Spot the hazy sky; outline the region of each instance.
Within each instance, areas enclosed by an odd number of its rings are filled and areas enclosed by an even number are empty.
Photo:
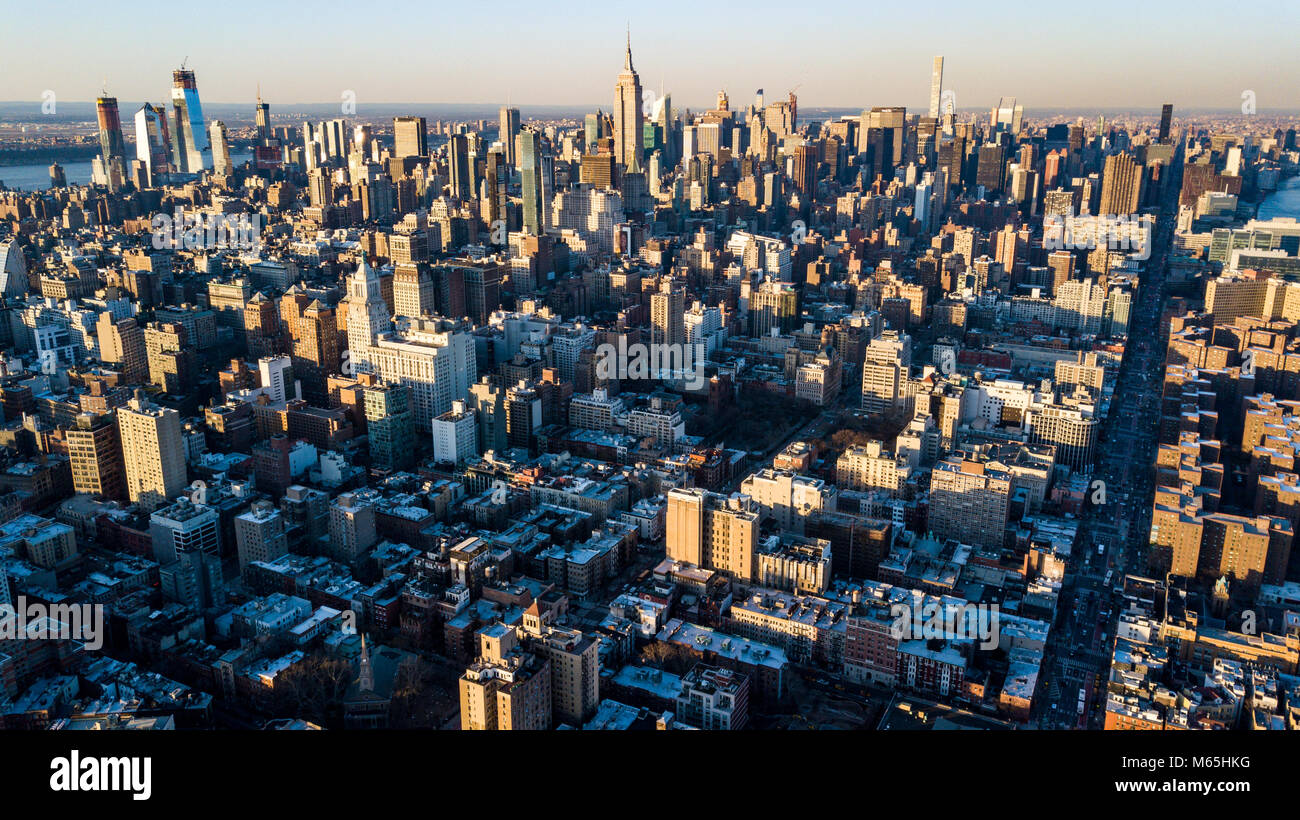
[[[925,107],[932,56],[945,55],[945,87],[954,90],[958,108],[989,108],[1005,93],[1027,107],[1153,107],[1167,101],[1183,107],[1237,108],[1244,89],[1255,91],[1259,109],[1300,108],[1300,61],[1294,0],[1260,0],[1242,5],[1183,0],[1012,3],[990,0],[871,3],[753,0],[728,9],[725,4],[676,0],[590,3],[496,2],[273,2],[249,0],[185,3],[118,0],[105,4],[4,1],[5,50],[0,78],[0,101],[39,100],[46,88],[68,102],[94,99],[106,79],[109,92],[122,100],[164,100],[172,71],[187,55],[205,102],[252,102],[258,81],[271,104],[338,101],[343,90],[353,90],[359,102],[500,103],[508,99],[526,112],[528,104],[609,105],[621,65],[625,26],[631,24],[634,60],[644,86],[657,92],[662,82],[680,107],[711,107],[717,89],[726,88],[735,107],[746,105],[761,86],[770,100],[797,86],[800,105],[853,107],[896,104]]]

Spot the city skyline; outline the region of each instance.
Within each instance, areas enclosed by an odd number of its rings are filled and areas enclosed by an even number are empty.
[[[436,28],[417,25],[392,37],[363,38],[328,12],[310,18],[275,12],[238,0],[227,15],[211,20],[202,43],[186,43],[150,16],[129,14],[138,3],[123,3],[122,23],[77,27],[33,7],[10,12],[16,30],[30,34],[11,45],[11,67],[0,80],[0,101],[38,100],[47,89],[64,101],[92,100],[104,89],[121,100],[162,100],[166,92],[165,78],[183,61],[202,78],[206,103],[225,104],[254,98],[259,83],[263,97],[283,105],[331,103],[345,91],[355,92],[358,104],[488,104],[584,106],[610,98],[609,75],[621,65],[624,27],[607,23],[625,17],[646,92],[670,91],[679,107],[703,107],[722,88],[739,101],[763,87],[770,97],[798,87],[801,106],[833,108],[886,103],[926,110],[932,56],[946,57],[944,87],[955,93],[958,110],[986,108],[1006,93],[1019,97],[1028,111],[1035,108],[1156,107],[1167,101],[1180,108],[1235,109],[1244,91],[1254,92],[1258,110],[1300,108],[1300,94],[1285,82],[1300,66],[1281,26],[1253,32],[1253,47],[1225,66],[1200,58],[1216,33],[1193,12],[1210,4],[1153,3],[1139,8],[1105,2],[1093,18],[1069,21],[1068,38],[1060,21],[1048,16],[1011,22],[995,8],[973,19],[957,14],[911,18],[886,9],[856,26],[825,26],[821,18],[791,19],[746,39],[747,49],[719,47],[718,31],[729,24],[726,14],[670,2],[656,18],[624,3],[598,22],[534,20],[525,17],[532,7],[508,2],[501,12],[509,19],[529,19],[530,38],[507,29],[510,46],[502,60],[490,59],[470,26],[438,17]],[[39,50],[52,40],[78,53],[79,59],[49,66],[39,58]],[[313,43],[310,51],[272,39],[276,21],[295,26],[295,41]],[[265,24],[251,34],[243,24],[245,8]],[[231,61],[228,43],[241,41],[251,53]],[[1283,2],[1266,2],[1258,11],[1286,13]],[[753,12],[789,11],[779,4],[759,3]],[[425,7],[400,5],[396,14],[423,14]],[[852,18],[861,11],[838,5],[834,13]],[[690,10],[692,26],[682,27],[680,12]],[[122,38],[139,41],[123,51]],[[805,54],[793,43],[809,43]],[[960,8],[945,1],[938,9]]]
[[[926,10],[816,7],[597,9],[578,19],[508,1],[466,20],[437,8],[314,6],[294,16],[232,0],[212,18],[158,20],[129,1],[93,31],[31,23],[0,90],[41,79],[40,101],[0,103],[0,729],[62,739],[49,751],[51,791],[126,791],[139,802],[207,794],[235,761],[298,807],[339,791],[312,783],[344,731],[364,784],[418,791],[438,766],[403,775],[397,730],[464,731],[470,774],[594,774],[580,764],[512,762],[484,732],[559,730],[556,742],[592,748],[591,732],[654,731],[671,757],[607,757],[663,794],[662,775],[730,785],[692,762],[714,731],[877,731],[884,761],[922,761],[885,785],[923,808],[935,753],[947,791],[985,798],[990,768],[967,765],[981,736],[1023,748],[1025,733],[1159,731],[1164,757],[1064,742],[1065,793],[1282,791],[1289,781],[1251,766],[1240,738],[1300,729],[1300,112],[1280,105],[1295,57],[1270,58],[1282,35],[1271,18],[1255,42],[1224,49],[1207,4],[1099,5],[1078,19],[938,1]],[[787,786],[843,780],[816,768],[830,746],[749,770]],[[180,739],[125,757],[121,731],[162,731]],[[257,756],[203,759],[227,739],[246,748],[250,730],[263,730]],[[284,730],[317,732],[311,755],[275,749]],[[87,74],[104,75],[87,103],[63,93]],[[480,102],[398,102],[425,93]]]

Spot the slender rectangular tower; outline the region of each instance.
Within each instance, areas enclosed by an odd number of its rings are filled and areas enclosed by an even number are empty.
[[[943,56],[935,56],[933,62],[932,78],[931,85],[929,107],[929,117],[937,119],[940,115],[940,109],[942,90]]]

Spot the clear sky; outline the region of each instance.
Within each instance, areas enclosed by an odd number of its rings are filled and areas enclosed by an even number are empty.
[[[631,25],[634,60],[645,87],[657,92],[662,82],[678,107],[711,107],[717,89],[726,88],[735,106],[746,105],[761,86],[770,100],[797,86],[801,106],[927,105],[932,56],[945,55],[945,87],[954,90],[958,108],[988,108],[1002,95],[1014,95],[1027,109],[1068,107],[1149,108],[1169,101],[1180,107],[1236,109],[1244,89],[1254,90],[1259,109],[1300,108],[1300,49],[1294,0],[1258,0],[1244,4],[1182,0],[1062,2],[847,2],[840,0],[724,3],[663,0],[571,4],[498,0],[488,3],[231,0],[190,3],[114,0],[108,3],[2,0],[5,35],[0,101],[38,100],[47,88],[68,102],[94,99],[106,79],[109,92],[123,101],[162,100],[169,94],[171,70],[187,57],[205,101],[251,102],[260,81],[264,98],[274,105],[338,101],[344,90],[354,90],[358,102],[485,103],[544,104],[609,106],[622,57],[625,26]]]

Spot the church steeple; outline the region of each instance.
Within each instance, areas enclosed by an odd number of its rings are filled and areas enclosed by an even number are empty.
[[[358,687],[360,692],[373,692],[374,688],[374,677],[369,654],[364,635],[362,635],[362,641],[361,652],[359,662],[359,672]]]

